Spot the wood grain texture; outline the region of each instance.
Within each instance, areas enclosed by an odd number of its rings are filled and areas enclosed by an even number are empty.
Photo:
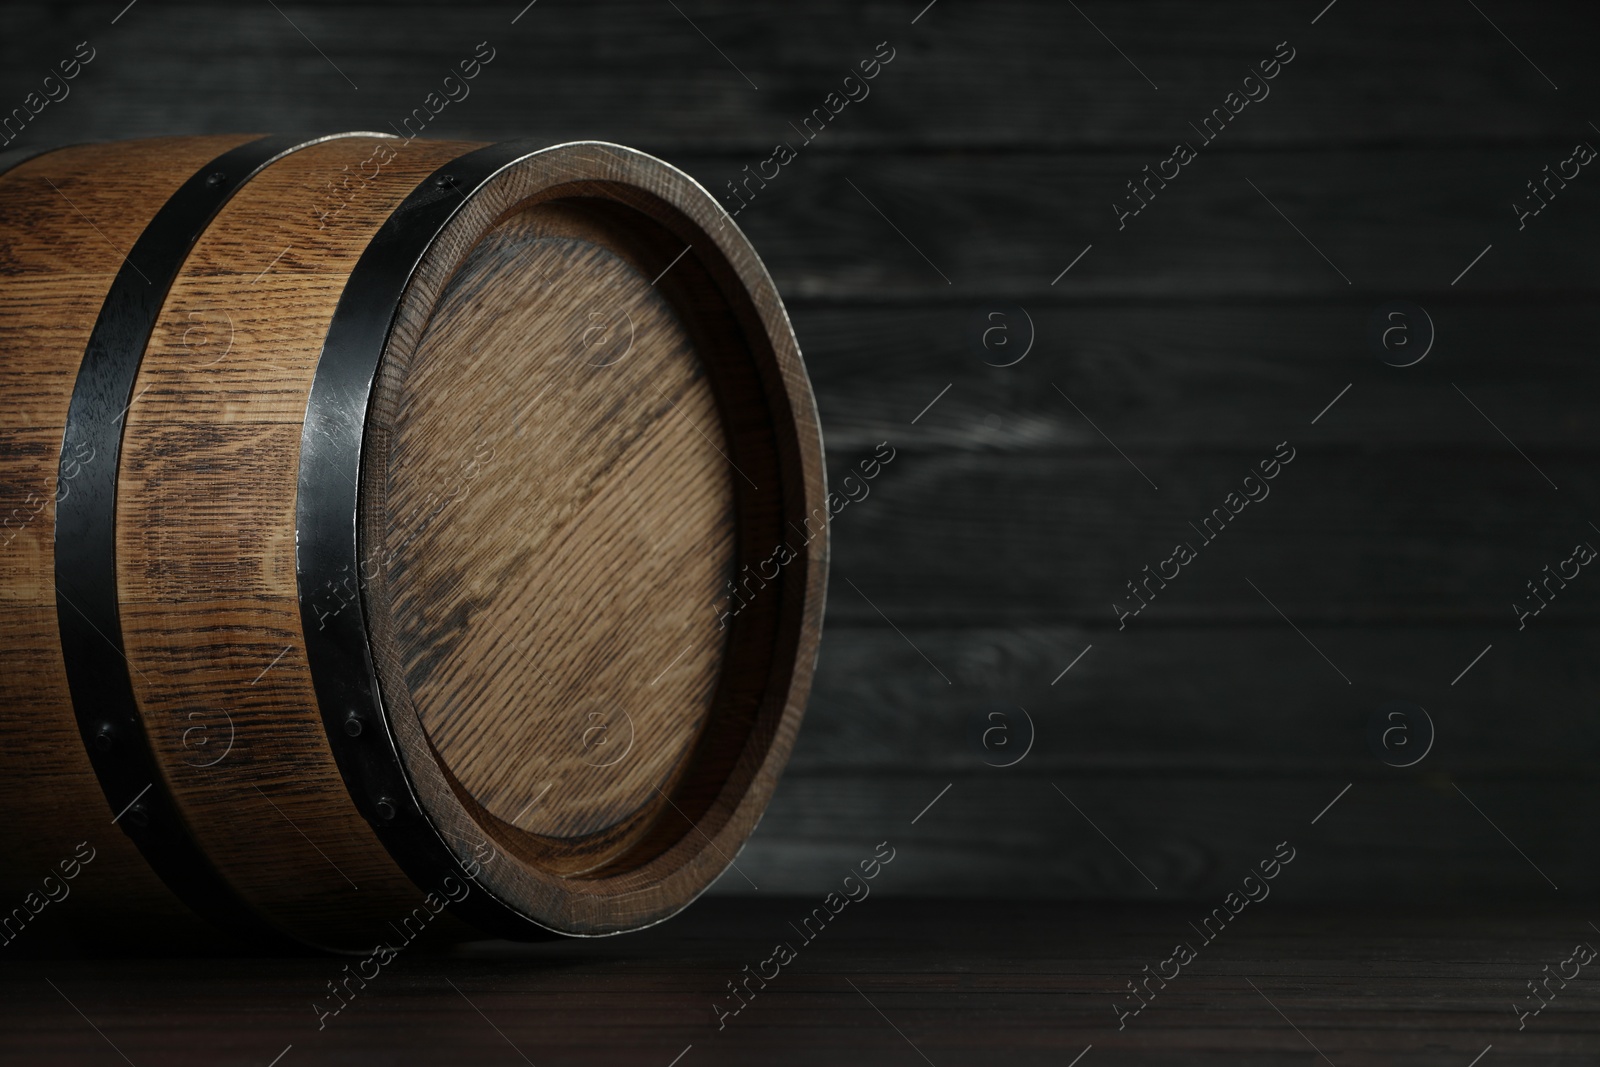
[[[1305,901],[1318,841],[1296,838],[1297,859],[1209,945],[1191,930],[1206,912],[1196,903],[1080,904],[953,897],[910,901],[886,895],[913,847],[902,844],[866,899],[850,905],[807,944],[791,927],[818,905],[819,896],[711,901],[675,922],[633,937],[576,946],[488,947],[450,958],[403,957],[322,1031],[305,1001],[328,978],[326,961],[206,959],[52,961],[48,971],[60,994],[34,974],[17,970],[1,980],[4,1047],[20,1063],[118,1062],[108,1040],[134,1061],[192,1067],[222,1062],[267,1063],[278,1053],[313,1064],[395,1062],[582,1063],[605,1067],[670,1062],[795,1067],[847,1062],[969,1067],[1000,1062],[1028,1067],[1062,1067],[1093,1045],[1083,1061],[1133,1067],[1215,1064],[1279,1067],[1320,1063],[1318,1048],[1340,1067],[1465,1065],[1493,1044],[1483,1062],[1581,1067],[1600,1053],[1600,1011],[1585,981],[1574,981],[1520,1032],[1510,1004],[1582,942],[1595,942],[1584,911],[1574,906],[1506,912],[1425,905],[1312,906]],[[1120,1031],[1113,1005],[1128,1006],[1127,984],[1169,958],[1177,941],[1193,943],[1198,956]],[[711,1005],[733,1003],[727,984],[753,972],[781,940],[792,943],[799,955],[720,1028]],[[63,993],[100,1029],[102,1038],[63,999]]]
[[[573,235],[572,212],[583,222],[576,232],[602,233],[639,278],[627,281],[648,323],[654,299],[668,303],[705,366],[720,415],[728,462],[750,482],[720,476],[733,490],[737,557],[724,563],[723,579],[770,556],[785,527],[826,506],[814,406],[786,316],[755,253],[708,196],[681,173],[614,145],[579,143],[538,152],[497,173],[452,217],[419,267],[392,332],[375,388],[363,461],[362,545],[383,552],[405,507],[391,503],[404,388],[425,349],[426,331],[445,288],[489,229],[514,211],[553,206],[532,222]],[[574,933],[605,933],[655,922],[679,910],[726,869],[764,809],[794,739],[809,688],[820,622],[827,556],[825,538],[801,542],[794,558],[727,628],[723,670],[699,735],[666,803],[637,809],[626,822],[572,842],[527,832],[482,807],[438,754],[414,694],[399,627],[396,578],[379,566],[367,579],[375,658],[390,720],[415,790],[452,849],[487,828],[505,859],[485,868],[478,881],[543,924]],[[670,369],[661,368],[634,399],[660,418],[677,402],[652,389],[673,383]],[[635,754],[645,770],[614,763],[611,774],[650,781],[654,756]],[[541,682],[540,665],[511,659],[531,685]],[[687,615],[707,628],[715,616],[691,606]],[[582,513],[566,518],[554,518],[577,533]],[[613,410],[631,398],[613,395],[607,402]],[[728,493],[712,485],[713,506]],[[680,517],[661,520],[667,536]],[[691,471],[706,462],[697,449]],[[659,671],[673,666],[663,651]]]
[[[719,0],[678,7],[637,0],[558,11],[479,1],[453,5],[446,21],[423,0],[286,7],[294,26],[265,4],[211,17],[212,5],[192,0],[135,10],[108,32],[99,9],[17,4],[5,48],[5,99],[19,99],[32,85],[29,44],[69,52],[86,35],[102,48],[69,102],[48,108],[23,136],[48,139],[66,123],[102,138],[150,135],[173,129],[222,131],[229,122],[265,128],[388,130],[413,112],[485,40],[496,58],[429,122],[427,137],[539,137],[551,142],[599,137],[671,154],[706,148],[738,149],[753,166],[814,109],[886,39],[896,56],[804,151],[822,153],[878,147],[909,155],[949,151],[1094,151],[1129,145],[1167,149],[1286,38],[1298,55],[1227,135],[1237,143],[1290,150],[1567,138],[1587,120],[1581,101],[1596,88],[1577,6],[1543,3],[1484,10],[1562,89],[1557,93],[1470,5],[1430,0],[1398,5],[1348,5],[1309,25],[1315,14],[1263,0],[1203,8],[1176,0],[1135,0],[1083,8],[1024,0],[940,5],[913,23],[923,5],[784,0],[755,6]],[[547,106],[558,86],[566,107]],[[696,26],[738,67],[719,57]],[[329,59],[308,47],[297,25]]]
[[[825,533],[812,533],[755,604],[718,615],[716,602],[775,542],[827,510],[815,409],[787,319],[760,261],[702,189],[658,160],[613,145],[583,144],[523,155],[475,189],[429,244],[401,302],[368,421],[361,523],[370,553],[344,588],[302,590],[297,557],[300,440],[325,338],[375,232],[426,177],[475,146],[354,135],[316,141],[269,166],[230,198],[184,260],[147,345],[124,420],[116,503],[117,591],[127,662],[149,746],[188,833],[227,883],[261,916],[306,944],[353,950],[377,944],[423,900],[346,792],[310,676],[306,626],[367,597],[396,732],[431,823],[478,867],[500,842],[508,855],[479,884],[521,912],[558,931],[608,933],[657,921],[688,904],[729,864],[763,810],[797,731],[814,663],[827,561]],[[461,441],[498,430],[474,463],[503,452],[501,478],[441,521],[461,482]],[[51,554],[35,528],[9,597],[46,614],[49,604]],[[626,346],[576,384],[569,364],[598,354],[585,338],[597,304],[629,321]],[[63,422],[75,364],[58,349],[31,372],[46,383],[42,415]],[[634,705],[622,761],[589,740],[589,707],[618,708]],[[6,456],[48,492],[53,428],[45,422]],[[15,311],[19,351],[57,310],[45,300]],[[553,763],[560,787],[524,829],[525,799]],[[488,584],[513,595],[463,633]],[[70,794],[48,798],[80,822],[102,806]],[[59,292],[96,292],[96,276],[50,274]],[[517,698],[558,674],[539,718]],[[47,734],[63,742],[77,731],[59,699]],[[461,937],[465,928],[424,915],[428,938]],[[521,409],[492,424],[484,408],[520,395]],[[123,146],[131,161],[166,150],[160,144]],[[580,771],[553,750],[574,739]]]
[[[1425,300],[1437,334],[1435,353],[1414,367],[1396,369],[1378,362],[1366,333],[1376,302],[1367,297],[1204,302],[1081,299],[1025,303],[1028,320],[1012,311],[1001,321],[985,317],[1005,303],[969,297],[920,308],[806,303],[791,309],[805,348],[832,456],[844,464],[886,439],[914,451],[1053,457],[1059,461],[1116,453],[1065,397],[1069,397],[1124,450],[1159,463],[1185,452],[1248,451],[1291,434],[1322,449],[1381,449],[1395,457],[1512,449],[1454,388],[1454,382],[1531,456],[1575,458],[1598,445],[1592,428],[1600,417],[1600,367],[1586,357],[1600,322],[1600,308],[1586,295],[1528,293],[1513,297],[1435,296]],[[1031,318],[1033,348],[1022,362],[1007,368],[986,366],[978,327],[1000,323],[1019,346],[1028,339]],[[1352,387],[1325,418],[1310,423],[1348,384]],[[948,384],[953,387],[915,425],[911,422]]]
[[[387,567],[409,685],[434,748],[465,790],[498,818],[539,836],[582,839],[661,808],[710,711],[725,646],[713,609],[735,564],[733,471],[712,386],[671,305],[652,289],[651,278],[610,248],[628,245],[626,233],[570,205],[550,204],[526,210],[485,236],[444,294],[400,396],[390,464],[390,524],[377,566]]]
[[[886,812],[884,830],[917,845],[916,857],[897,868],[896,895],[987,895],[1003,883],[1002,897],[1084,901],[1115,899],[1220,899],[1261,856],[1262,846],[1302,832],[1331,803],[1332,809],[1314,829],[1321,840],[1305,895],[1326,902],[1354,900],[1379,878],[1388,887],[1385,899],[1406,902],[1458,901],[1511,910],[1514,901],[1535,909],[1600,889],[1600,872],[1584,839],[1600,815],[1591,781],[1582,769],[1478,772],[1448,760],[1407,771],[1391,769],[1370,758],[1361,769],[1311,770],[1298,760],[1282,768],[1222,769],[1197,773],[1167,768],[1092,767],[962,771],[879,770],[787,776],[761,836],[751,842],[739,862],[758,885],[788,885],[820,896],[836,888],[840,872],[870,850],[871,841],[834,830],[869,805]],[[755,895],[748,882],[732,876],[720,887],[723,894]],[[913,827],[909,823],[947,787],[951,787]]]
[[[774,180],[739,215],[738,222],[775,261],[775,276],[788,299],[855,303],[936,304],[952,294],[1020,303],[1119,298],[1197,302],[1362,298],[1369,308],[1387,299],[1543,293],[1592,293],[1600,283],[1600,269],[1581,251],[1600,236],[1600,215],[1581,206],[1590,195],[1575,184],[1521,231],[1512,201],[1532,198],[1524,184],[1572,152],[1569,143],[1520,147],[1474,146],[1426,151],[1399,148],[1347,153],[1217,149],[1195,161],[1121,228],[1112,203],[1137,207],[1125,186],[1171,152],[953,154],[936,161],[884,152],[810,159],[802,181]],[[717,191],[749,161],[721,156],[698,165]],[[1455,287],[1451,283],[1491,242],[1496,246]],[[1580,120],[1569,141],[1596,137]],[[1094,247],[1055,285],[1063,270],[1090,244]]]
[[[1124,643],[1113,640],[1114,627],[953,627],[910,631],[919,648],[951,679],[947,685],[891,627],[850,628],[847,637],[825,646],[807,726],[790,765],[789,777],[857,775],[867,781],[900,774],[977,773],[1001,780],[1001,734],[987,750],[974,726],[1004,724],[1013,756],[1027,746],[1029,713],[1036,740],[1016,774],[1179,774],[1200,777],[1345,777],[1387,772],[1370,747],[1366,729],[1378,706],[1391,698],[1415,701],[1435,715],[1436,741],[1424,769],[1481,778],[1578,780],[1600,755],[1600,728],[1591,711],[1592,680],[1583,658],[1598,636],[1593,625],[1553,630],[1537,643],[1506,641],[1489,632],[1392,624],[1361,629],[1304,626],[1304,633],[1322,649],[1343,653],[1356,684],[1346,687],[1280,619],[1277,624],[1157,628]],[[1581,837],[1583,823],[1558,805],[1547,805],[1553,833]],[[1491,639],[1496,646],[1459,684],[1450,684]],[[916,706],[916,717],[872,714],[883,706]],[[1020,871],[1030,856],[1007,857]]]
[[[1129,454],[1161,487],[1152,489],[1122,456],[903,453],[877,481],[873,495],[837,520],[856,534],[838,553],[839,564],[864,593],[834,598],[835,618],[853,623],[882,621],[867,597],[900,626],[1068,620],[1119,629],[1119,611],[1148,606],[1126,622],[1127,631],[1186,623],[1282,621],[1276,607],[1299,625],[1409,623],[1519,633],[1515,603],[1537,604],[1526,584],[1571,555],[1575,544],[1596,538],[1583,505],[1598,492],[1587,458],[1539,456],[1539,463],[1563,488],[1559,493],[1510,448],[1391,454],[1301,446],[1295,460],[1265,485],[1271,493],[1222,524],[1214,516],[1261,460],[1272,457],[1273,441],[1250,453]],[[1539,623],[1594,623],[1600,586],[1579,579],[1550,604]],[[1169,582],[1143,586],[1179,545],[1192,545],[1197,555]],[[1483,493],[1503,504],[1485,515]]]
[[[469,149],[469,144],[416,142],[400,152],[325,225],[318,211],[343,167],[358,168],[384,142],[355,136],[304,148],[270,167],[239,191],[200,238],[172,289],[145,355],[126,425],[118,497],[118,574],[127,649],[146,729],[194,837],[233,886],[260,912],[310,942],[354,948],[386,937],[385,921],[405,915],[423,896],[399,870],[349,800],[326,737],[306,664],[295,565],[295,504],[301,429],[310,383],[333,310],[355,261],[396,204],[435,167]]]
[[[148,141],[132,149],[103,146],[69,148],[37,158],[0,178],[0,393],[0,507],[7,519],[0,540],[0,698],[8,711],[0,720],[0,804],[7,826],[0,855],[0,880],[6,920],[39,912],[43,878],[59,875],[84,841],[92,858],[69,886],[81,902],[78,935],[92,937],[104,927],[118,937],[146,932],[180,941],[213,936],[162,885],[118,826],[85,752],[73,711],[60,647],[53,548],[55,500],[74,486],[58,484],[63,427],[86,343],[123,257],[167,197],[207,161],[248,138],[236,136]],[[53,933],[72,935],[71,927],[43,920]],[[7,940],[33,919],[7,926]],[[108,457],[78,456],[85,465]]]
[[[1458,899],[1541,907],[1554,896],[1540,869],[1566,894],[1600,887],[1600,864],[1585,843],[1599,816],[1592,781],[1600,740],[1592,712],[1592,624],[1507,637],[1490,631],[1396,624],[1355,628],[1303,627],[1305,637],[1335,657],[1355,679],[1347,685],[1280,619],[1275,625],[1166,627],[1119,638],[1113,628],[1049,627],[831,628],[806,729],[769,816],[740,861],[758,885],[789,884],[820,895],[859,846],[836,827],[855,824],[859,810],[879,811],[885,834],[898,824],[926,847],[901,870],[895,892],[1110,898],[1151,894],[1151,886],[1098,835],[1085,814],[1167,892],[1198,899],[1227,891],[1228,872],[1290,816],[1312,818],[1350,783],[1351,790],[1316,827],[1326,833],[1316,891],[1327,900],[1360,898],[1381,881],[1386,899]],[[1399,699],[1427,708],[1436,734],[1430,754],[1409,770],[1385,766],[1371,746],[1369,726],[1384,702]],[[1455,686],[1452,682],[1491,641],[1495,647]],[[750,893],[746,882],[725,878],[720,893]],[[882,707],[916,707],[915,716],[874,713]],[[984,747],[981,730],[1003,729]]]

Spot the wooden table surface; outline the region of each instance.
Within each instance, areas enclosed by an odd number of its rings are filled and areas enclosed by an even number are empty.
[[[320,1029],[312,1004],[346,961],[322,958],[10,959],[0,986],[0,1062],[21,1064],[252,1065],[376,1064],[601,1065],[704,1067],[714,1064],[1037,1065],[1097,1067],[1113,1064],[1430,1065],[1593,1064],[1600,1055],[1600,999],[1581,970],[1521,1031],[1511,1003],[1529,1004],[1527,983],[1561,967],[1577,943],[1600,938],[1582,912],[1536,908],[1492,912],[1438,908],[1314,909],[1271,898],[1250,905],[1208,945],[1189,927],[1204,916],[1203,906],[879,897],[846,908],[808,944],[792,928],[818,901],[808,898],[709,898],[676,919],[641,934],[598,941],[525,946],[486,942],[447,955],[398,957]],[[713,1005],[746,965],[757,967],[781,940],[798,949],[795,958],[719,1031]],[[1112,1004],[1131,1005],[1125,984],[1169,955],[1178,940],[1195,946],[1197,955],[1120,1033]]]

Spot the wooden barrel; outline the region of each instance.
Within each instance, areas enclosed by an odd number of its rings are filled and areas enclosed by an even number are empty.
[[[814,664],[825,582],[828,507],[814,401],[784,308],[753,249],[709,193],[672,166],[615,144],[447,143],[361,133],[319,138],[216,136],[86,145],[0,160],[0,808],[0,942],[88,930],[210,937],[194,911],[242,937],[353,951],[419,939],[611,934],[655,923],[682,908],[730,867],[767,803],[795,738]]]

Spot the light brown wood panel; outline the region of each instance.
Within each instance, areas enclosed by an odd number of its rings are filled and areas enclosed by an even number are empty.
[[[74,716],[61,653],[54,579],[55,498],[74,486],[57,484],[63,428],[85,346],[122,259],[170,194],[209,160],[250,138],[229,136],[66,148],[30,161],[0,177],[0,362],[0,507],[10,522],[0,535],[0,755],[0,808],[7,820],[0,856],[0,908],[9,916],[33,892],[87,841],[94,857],[71,882],[71,897],[52,908],[69,908],[85,933],[101,918],[121,933],[172,931],[175,942],[198,936],[213,937],[163,886],[118,826],[88,760]],[[82,463],[107,462],[107,457],[83,456]]]
[[[713,609],[734,566],[734,472],[711,383],[672,307],[639,266],[612,249],[626,237],[573,205],[549,204],[520,213],[481,241],[441,302],[398,404],[389,499],[388,566],[409,681],[433,745],[464,787],[494,815],[533,834],[570,840],[644,820],[660,810],[710,710],[726,644]],[[626,833],[587,859],[592,867],[629,842]]]
[[[200,845],[245,899],[303,939],[355,948],[389,936],[387,922],[407,914],[422,899],[349,800],[326,736],[306,662],[295,567],[295,507],[301,427],[313,373],[345,280],[376,229],[424,177],[472,145],[419,141],[399,150],[373,180],[330,202],[328,185],[372,156],[379,139],[351,136],[305,148],[270,166],[235,195],[197,244],[169,295],[145,356],[127,419],[118,494],[118,572],[128,656],[151,744],[167,772],[167,783]],[[197,759],[190,741],[197,722],[234,739],[227,756]],[[339,206],[327,222],[317,212]]]

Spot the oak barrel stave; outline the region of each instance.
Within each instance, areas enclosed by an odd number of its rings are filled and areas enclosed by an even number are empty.
[[[760,262],[706,193],[669,166],[612,145],[486,146],[349,135],[298,145],[238,186],[178,263],[138,364],[111,474],[115,642],[121,644],[147,757],[159,771],[133,811],[158,799],[241,914],[219,918],[231,930],[352,951],[376,943],[422,903],[449,906],[424,938],[610,933],[660,921],[706,888],[753,828],[794,738],[814,656],[827,553],[818,541],[724,630],[714,600],[824,493],[815,412],[786,318]],[[4,295],[0,300],[5,429],[0,468],[7,500],[51,494],[74,434],[65,410],[112,274],[175,188],[248,138],[192,139],[59,149],[1,175]],[[92,830],[109,844],[76,885],[83,920],[186,920],[128,843],[153,825],[118,822],[74,724],[49,573],[81,548],[50,544],[54,515],[43,510],[0,553],[8,601],[0,692],[28,716],[8,720],[0,801],[18,831],[0,861],[17,892]],[[623,715],[639,752],[616,764],[594,759],[585,701]],[[632,363],[591,359],[593,305],[628,312]],[[48,181],[86,201],[53,209],[26,195]],[[470,494],[451,486],[453,466],[477,456],[484,475]],[[192,900],[194,877],[154,856],[159,875]],[[512,592],[499,603],[483,591],[489,574]],[[111,167],[120,183],[84,176],[84,167]],[[104,240],[93,250],[78,230],[98,226]]]

